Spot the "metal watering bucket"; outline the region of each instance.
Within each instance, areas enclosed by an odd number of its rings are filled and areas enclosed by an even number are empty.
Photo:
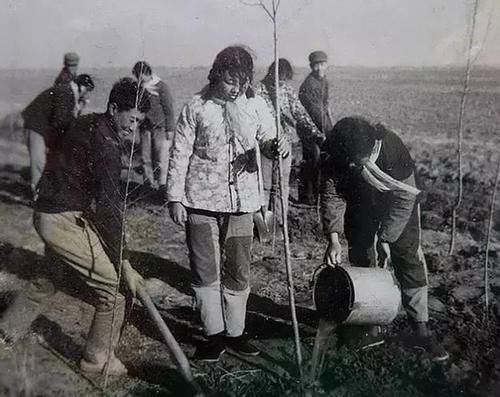
[[[344,267],[338,266],[333,267],[324,265],[316,270],[313,294],[314,303],[320,317],[324,319],[340,323],[359,325],[365,324],[376,325],[385,325],[391,323],[397,315],[401,300],[401,295],[399,289],[395,283],[391,273],[387,269],[377,268],[368,268],[348,266]]]

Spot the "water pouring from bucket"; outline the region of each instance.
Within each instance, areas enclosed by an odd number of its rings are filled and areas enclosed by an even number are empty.
[[[384,268],[322,265],[316,270],[313,292],[313,298],[316,309],[320,318],[312,358],[311,380],[316,381],[320,374],[330,338],[339,325],[364,325],[377,326],[390,324],[396,316],[401,302],[401,294],[390,271]]]

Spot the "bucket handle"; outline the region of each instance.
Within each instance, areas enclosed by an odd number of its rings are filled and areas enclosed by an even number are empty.
[[[332,265],[328,264],[325,262],[324,261],[321,265],[317,266],[312,275],[310,280],[309,281],[309,287],[310,289],[314,288],[314,287],[316,283],[317,277],[320,271],[327,267],[330,267],[335,268],[339,265],[334,264]]]
[[[316,285],[317,280],[319,272],[322,270],[329,267],[335,269],[339,267],[343,267],[338,264],[328,264],[325,260],[321,265],[317,266],[313,273],[309,282],[309,287],[314,290]],[[352,283],[351,277],[347,277],[350,284],[349,293],[349,310],[353,310],[354,298],[353,294],[354,292],[354,287]],[[313,293],[313,303],[315,307],[316,305],[315,301],[315,297]]]

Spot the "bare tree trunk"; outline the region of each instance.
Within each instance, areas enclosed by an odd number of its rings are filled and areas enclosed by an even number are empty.
[[[291,259],[289,238],[288,229],[287,204],[288,197],[285,197],[286,188],[285,184],[289,182],[284,179],[283,164],[283,159],[281,155],[278,156],[279,182],[280,194],[282,218],[286,269],[288,290],[293,329],[297,363],[301,382],[303,382],[302,356],[299,329],[296,311],[294,288]],[[275,72],[275,93],[276,127],[277,141],[280,137],[281,125],[281,121],[279,97],[279,66],[278,43],[278,28],[277,13],[279,4],[279,0],[272,0],[273,16],[273,32],[274,50]]]

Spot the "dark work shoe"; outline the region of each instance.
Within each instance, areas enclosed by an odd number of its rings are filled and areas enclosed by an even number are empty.
[[[350,349],[356,351],[361,351],[384,344],[385,342],[380,330],[380,327],[376,326],[345,325],[344,325],[338,329],[338,340],[340,346],[345,346]]]
[[[197,346],[196,351],[194,357],[195,360],[207,362],[217,362],[225,351],[225,342],[223,336],[219,334],[215,335],[208,336],[206,342],[202,342]]]
[[[358,340],[356,348],[356,351],[363,351],[367,349],[369,349],[373,347],[379,346],[385,343],[385,340],[379,335],[376,336],[368,334],[365,334]]]
[[[413,339],[412,347],[417,349],[424,350],[431,355],[431,360],[434,362],[441,362],[445,361],[449,359],[449,355],[448,353],[441,344],[439,344],[435,337],[432,335],[423,336],[419,335],[415,335],[412,339]]]
[[[432,362],[440,362],[445,361],[449,359],[449,355],[442,345],[440,345],[434,335],[430,330],[428,326],[427,322],[412,322],[411,325],[413,329],[413,335],[411,336],[410,345],[417,349],[424,350],[429,353],[432,357]]]
[[[246,337],[242,335],[237,337],[228,337],[230,336],[225,337],[226,347],[235,353],[244,356],[256,356],[260,354],[260,352],[254,345],[250,343]]]
[[[360,326],[361,331],[359,337],[359,338],[356,342],[356,351],[362,351],[374,347],[381,345],[385,343],[384,339],[381,333],[381,330],[379,326]]]

